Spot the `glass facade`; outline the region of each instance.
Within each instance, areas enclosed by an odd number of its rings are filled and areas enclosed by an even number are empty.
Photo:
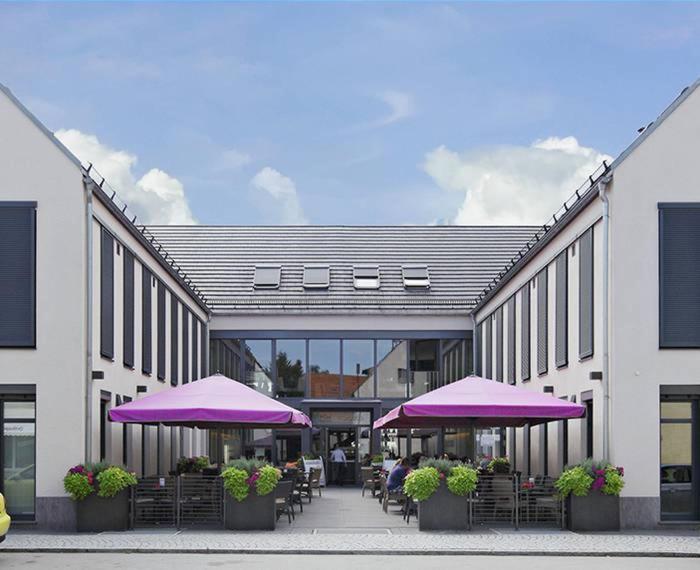
[[[410,370],[409,397],[415,397],[424,394],[437,388],[441,385],[440,378],[439,349],[440,343],[436,340],[415,340],[410,342]]]
[[[306,342],[302,339],[294,339],[292,340],[278,340],[276,343],[276,391],[278,397],[305,397],[306,351]]]
[[[2,493],[4,494],[8,513],[13,517],[19,520],[33,520],[35,515],[36,459],[35,404],[34,400],[10,401],[0,401],[3,439],[2,474]]]
[[[255,389],[255,390],[268,396],[273,396],[272,363],[272,341],[268,340],[254,340],[245,342],[244,378],[246,385]]]
[[[343,395],[348,398],[359,397],[374,397],[374,341],[370,340],[343,340]]]
[[[377,364],[376,368],[377,386],[377,397],[382,398],[406,398],[407,392],[408,341],[392,340],[377,340]]]
[[[311,398],[334,399],[341,397],[341,379],[340,368],[341,364],[340,351],[340,340],[312,339],[309,343],[309,394]]]

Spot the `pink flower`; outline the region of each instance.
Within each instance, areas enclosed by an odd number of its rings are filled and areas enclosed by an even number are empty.
[[[591,487],[593,491],[594,490],[599,490],[603,487],[605,483],[605,479],[602,477],[597,477],[594,481]]]
[[[603,476],[605,474],[605,470],[603,469],[596,469],[594,472],[595,474],[599,476]]]
[[[616,467],[617,471],[620,476],[624,476],[624,468],[622,467]]]

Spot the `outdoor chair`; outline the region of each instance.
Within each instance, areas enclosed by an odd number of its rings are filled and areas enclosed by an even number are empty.
[[[289,478],[293,482],[292,499],[292,509],[294,508],[294,504],[298,504],[300,507],[300,512],[303,513],[303,504],[302,500],[306,492],[304,488],[306,484],[305,477],[304,473],[299,471],[295,470],[293,478]]]
[[[278,521],[282,514],[287,514],[289,524],[291,524],[294,514],[292,501],[293,485],[293,481],[289,480],[281,480],[275,489],[275,496],[276,518]]]
[[[364,497],[366,489],[370,489],[373,497],[375,497],[378,486],[380,481],[374,477],[374,471],[372,467],[362,467],[361,472],[363,485],[362,486],[362,496]]]
[[[491,487],[493,502],[493,516],[495,520],[498,512],[505,512],[509,514],[509,519],[512,524],[515,524],[515,493],[514,482],[510,476],[504,477],[495,475],[492,480]]]
[[[383,511],[388,514],[388,507],[391,501],[398,505],[403,505],[406,499],[406,497],[401,489],[397,489],[393,491],[388,490],[385,477],[381,482],[382,487],[381,491],[381,495],[380,499]]]
[[[320,481],[321,475],[321,469],[317,468],[311,468],[308,477],[308,496],[310,502],[314,490],[318,490],[319,497],[322,497]]]

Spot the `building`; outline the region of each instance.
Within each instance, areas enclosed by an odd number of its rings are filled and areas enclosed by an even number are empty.
[[[60,481],[71,464],[100,458],[127,465],[142,475],[169,471],[179,455],[206,453],[223,462],[240,454],[266,456],[277,462],[308,452],[326,457],[335,443],[344,447],[354,467],[346,476],[357,478],[360,460],[367,454],[451,453],[461,458],[506,452],[522,473],[557,475],[564,465],[590,457],[626,467],[621,519],[626,527],[653,527],[666,520],[700,519],[699,465],[700,417],[700,202],[694,180],[694,150],[700,136],[700,94],[697,83],[690,87],[610,165],[602,165],[545,226],[303,227],[140,226],[89,165],[82,165],[3,87],[0,93],[0,126],[14,136],[0,139],[0,396],[3,426],[2,487],[15,514],[46,526],[69,527],[72,508]],[[403,401],[472,373],[586,404],[584,419],[517,430],[408,430],[372,432],[371,421]],[[109,406],[206,375],[218,371],[309,413],[314,430],[233,430],[215,435],[195,430],[113,425],[105,420]]]

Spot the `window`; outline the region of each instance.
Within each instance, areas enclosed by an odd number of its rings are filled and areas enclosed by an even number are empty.
[[[254,283],[254,288],[267,289],[278,289],[280,284],[281,268],[279,265],[260,265],[255,266]]]
[[[3,394],[0,398],[0,433],[2,437],[3,452],[0,456],[0,488],[5,498],[7,511],[14,520],[35,520],[36,472],[36,463],[35,394]]]
[[[537,359],[537,366],[538,374],[545,374],[548,370],[548,286],[547,280],[548,278],[548,269],[545,267],[537,276]]]
[[[329,287],[329,275],[330,271],[328,266],[316,265],[308,265],[304,267],[303,287],[313,289],[324,289]]]
[[[166,290],[164,284],[158,280],[157,291],[157,378],[162,381],[165,381],[166,371],[166,307]]]
[[[530,286],[529,281],[525,286],[521,288],[521,378],[524,382],[530,379],[531,371],[530,356],[531,358],[531,328],[530,317],[531,313],[530,308],[531,303]]]
[[[343,372],[343,397],[374,397],[374,340],[343,340],[342,346]]]
[[[135,301],[134,268],[134,256],[132,252],[125,248],[123,259],[123,363],[125,367],[134,368],[134,335]]]
[[[408,342],[399,340],[390,340],[382,339],[377,341],[377,363],[376,367],[377,383],[377,397],[386,398],[405,398],[407,394],[406,389],[407,368],[408,356]]]
[[[579,358],[586,358],[592,356],[594,351],[594,296],[593,233],[593,228],[589,228],[579,239]]]
[[[114,355],[114,240],[111,234],[102,226],[101,231],[100,281],[100,354],[106,358],[113,359]]]
[[[659,344],[661,348],[700,348],[700,203],[659,203],[659,265],[660,319]]]
[[[483,367],[482,368],[483,357],[482,353],[483,341],[483,323],[480,323],[477,327],[475,342],[476,344],[475,350],[476,358],[476,364],[475,374],[481,378]]]
[[[493,339],[492,328],[492,315],[489,315],[485,321],[485,352],[484,377],[491,380],[493,376],[493,372],[492,365],[493,367],[492,344]]]
[[[35,347],[36,311],[35,269],[36,261],[36,202],[0,202],[0,347]]]
[[[555,363],[558,368],[568,365],[568,250],[564,250],[556,257],[555,266],[556,287],[555,292]]]
[[[146,267],[142,265],[142,336],[141,340],[142,346],[142,372],[145,374],[151,374],[152,370],[152,279],[152,274]]]
[[[430,280],[427,266],[423,265],[404,265],[402,268],[404,287],[409,288],[430,288]]]
[[[245,384],[259,392],[269,396],[273,396],[272,363],[272,340],[250,340],[245,342]]]
[[[549,453],[548,424],[544,423],[540,425],[540,450],[542,457],[542,473],[546,478],[548,475]]]
[[[170,328],[171,332],[170,339],[170,381],[171,385],[175,386],[178,384],[179,376],[179,360],[178,339],[179,303],[176,297],[172,293],[170,296],[171,302],[170,306],[171,310]]]
[[[190,342],[189,335],[190,327],[189,312],[183,303],[182,310],[182,380],[183,384],[189,382],[190,364],[189,365],[190,347]]]
[[[100,416],[99,418],[100,430],[99,453],[100,461],[108,461],[109,445],[109,435],[108,431],[111,425],[108,421],[108,415],[111,399],[111,395],[109,392],[101,391],[100,404]]]
[[[206,377],[207,373],[207,364],[206,360],[207,348],[207,338],[205,324],[200,321],[200,342],[201,346],[200,363],[200,377],[202,378]]]
[[[357,289],[377,289],[380,287],[379,268],[376,266],[354,266],[353,270],[354,280],[354,287]]]
[[[126,468],[130,467],[131,445],[131,425],[124,423],[122,425],[122,465]],[[122,401],[124,403],[128,403],[132,401],[132,398],[128,396],[123,396]],[[116,404],[119,405],[119,402]]]
[[[589,391],[582,394],[581,400],[586,409],[584,418],[585,424],[585,449],[587,458],[592,458],[594,451],[594,429],[593,406],[593,399],[592,392]]]
[[[191,377],[193,381],[200,378],[199,371],[199,363],[198,359],[200,347],[200,344],[198,340],[199,323],[197,318],[192,314],[191,323],[191,328],[192,340],[191,344],[192,348],[192,362]]]
[[[409,353],[410,357],[409,363],[410,369],[409,397],[414,397],[432,391],[440,386],[439,361],[439,341],[435,340],[411,340],[409,343],[410,349]]]
[[[503,360],[504,353],[503,346],[504,336],[503,315],[503,305],[497,309],[495,316],[496,316],[496,380],[503,383],[503,371],[504,373]]]
[[[516,298],[514,294],[507,302],[508,314],[507,341],[508,345],[507,352],[507,382],[514,385],[516,381],[516,349],[515,345],[516,339]]]
[[[286,339],[276,341],[276,370],[277,376],[276,380],[277,384],[276,391],[278,396],[283,397],[303,397],[305,393],[306,351],[306,341],[302,339]]]
[[[340,340],[312,339],[309,343],[309,377],[310,397],[315,398],[340,398]]]

